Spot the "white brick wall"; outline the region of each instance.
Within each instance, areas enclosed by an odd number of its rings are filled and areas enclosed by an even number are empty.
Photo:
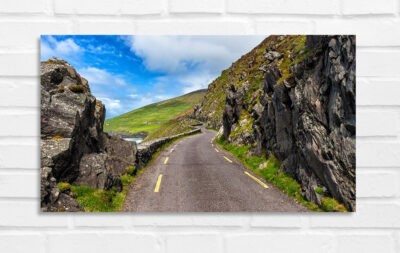
[[[248,252],[400,252],[400,131],[399,127],[400,111],[400,0],[359,0],[355,1],[341,0],[213,0],[118,0],[114,1],[98,0],[0,0],[0,234],[0,252],[69,252]],[[38,49],[39,35],[52,33],[133,34],[331,34],[349,33],[357,35],[357,212],[353,214],[290,214],[268,213],[200,214],[196,213],[168,214],[39,214],[39,106]]]

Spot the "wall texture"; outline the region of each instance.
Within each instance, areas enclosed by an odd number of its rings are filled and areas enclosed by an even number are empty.
[[[182,0],[1,0],[0,9],[0,252],[7,252],[134,252],[280,252],[400,252],[400,130],[399,126],[400,112],[400,0],[302,0],[198,0],[194,1]],[[39,105],[38,54],[39,34],[305,34],[357,34],[357,212],[353,214],[300,214],[258,213],[212,214],[195,213],[177,214],[80,214],[39,214]]]

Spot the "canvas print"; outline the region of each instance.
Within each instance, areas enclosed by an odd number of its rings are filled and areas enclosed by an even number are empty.
[[[41,126],[41,212],[328,212],[354,212],[356,207],[355,166],[356,107],[355,103],[356,75],[356,40],[354,35],[297,35],[233,36],[144,36],[42,35],[40,43]]]

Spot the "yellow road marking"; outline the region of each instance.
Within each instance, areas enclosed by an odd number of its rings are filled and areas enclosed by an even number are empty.
[[[219,152],[219,150],[215,148],[214,148],[216,152]]]
[[[158,177],[158,179],[155,187],[154,192],[159,192],[160,187],[162,178],[162,174],[161,173]]]
[[[174,150],[173,147],[170,151],[171,154]]]
[[[212,147],[214,147],[214,144],[212,144]]]
[[[164,164],[168,164],[167,163],[169,159],[169,157],[166,157],[165,162],[164,160]]]
[[[232,163],[232,160],[231,160],[225,156],[223,156],[228,162]]]
[[[267,189],[269,188],[266,184],[256,177],[252,175],[246,171],[244,173],[254,180],[262,186]]]

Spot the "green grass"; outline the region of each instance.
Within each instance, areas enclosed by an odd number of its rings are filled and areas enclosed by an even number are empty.
[[[207,92],[204,90],[200,90],[178,97],[152,104],[143,107],[118,116],[105,121],[104,127],[105,131],[112,132],[133,134],[136,133],[146,133],[146,135],[150,135],[154,133],[170,121],[174,119],[184,112],[189,110],[191,111],[195,104],[199,103]]]
[[[280,170],[281,164],[272,154],[268,160],[263,157],[249,155],[250,146],[236,145],[227,142],[223,137],[216,139],[216,143],[240,160],[244,165],[255,173],[274,185],[291,197],[312,211],[341,212],[347,212],[346,208],[336,200],[325,195],[322,199],[322,204],[320,207],[316,204],[307,200],[302,197],[302,192],[300,184],[294,179],[282,171]],[[318,187],[314,190],[321,192],[324,193],[322,188]]]
[[[330,197],[323,197],[321,203],[322,201],[322,209],[328,212],[347,212],[346,208],[336,200]]]
[[[191,107],[186,110],[180,113],[179,115],[172,119],[168,121],[161,124],[159,128],[149,134],[145,139],[145,141],[156,139],[158,138],[171,136],[190,131],[193,129],[189,126],[196,124],[198,122],[191,119],[188,117],[192,111],[192,107]]]
[[[152,164],[155,159],[160,153],[163,150],[179,139],[184,138],[183,136],[170,141],[161,146],[152,156],[151,160],[147,163],[145,167],[138,171],[134,166],[127,166],[125,174],[120,176],[123,187],[122,192],[117,192],[113,189],[109,190],[105,190],[99,189],[93,187],[82,185],[72,185],[66,182],[59,182],[57,185],[61,193],[62,192],[72,192],[73,196],[79,204],[83,207],[85,212],[117,212],[122,211],[123,205],[125,201],[127,192],[131,184],[144,172],[146,168]]]
[[[114,190],[103,190],[97,189],[93,187],[81,185],[72,185],[71,190],[78,203],[83,207],[86,212],[111,212],[120,211],[122,208],[125,196],[124,197],[124,192],[117,192]]]
[[[126,169],[126,174],[120,176],[123,187],[122,191],[118,192],[113,189],[109,190],[105,190],[99,189],[93,187],[82,185],[72,185],[68,183],[64,182],[59,182],[57,185],[61,193],[62,192],[71,192],[73,196],[79,204],[83,207],[85,212],[116,212],[121,211],[124,203],[129,185],[136,180],[137,171],[134,166],[128,166]]]

